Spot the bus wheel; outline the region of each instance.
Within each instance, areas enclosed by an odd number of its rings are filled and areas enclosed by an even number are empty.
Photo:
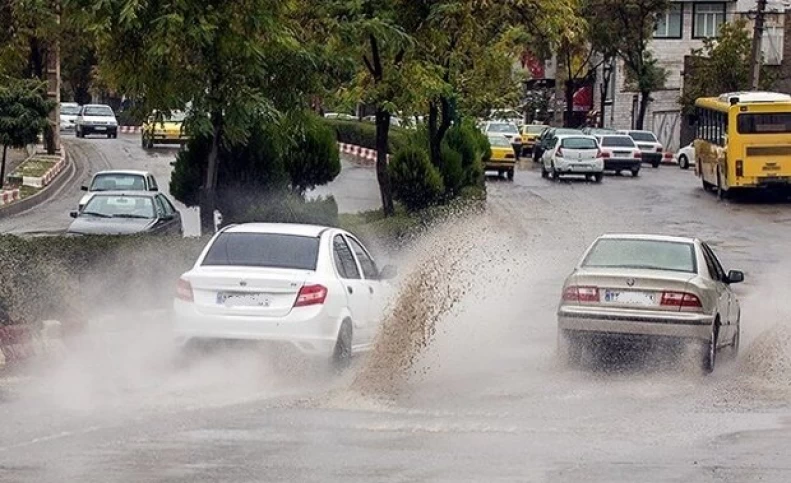
[[[727,198],[728,196],[727,190],[724,189],[720,172],[718,168],[717,175],[717,183],[716,187],[717,197],[719,200],[723,200]]]

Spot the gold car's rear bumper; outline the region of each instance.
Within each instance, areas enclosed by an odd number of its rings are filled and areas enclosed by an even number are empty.
[[[701,340],[706,341],[711,339],[713,317],[707,314],[683,312],[668,312],[635,310],[613,309],[586,307],[562,306],[558,311],[558,328],[562,330],[599,334],[669,337]]]
[[[515,159],[505,159],[499,160],[491,160],[485,163],[485,169],[489,170],[494,169],[506,169],[513,168],[516,163]]]

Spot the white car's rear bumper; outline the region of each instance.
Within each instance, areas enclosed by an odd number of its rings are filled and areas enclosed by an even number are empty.
[[[270,318],[230,315],[221,315],[205,314],[198,311],[193,303],[175,300],[174,305],[175,318],[174,329],[177,340],[184,341],[192,339],[266,341],[291,345],[303,354],[313,356],[330,356],[334,350],[340,325],[340,321],[330,315],[320,306],[292,309],[291,314],[278,318]]]
[[[556,158],[554,162],[555,168],[559,173],[583,174],[594,173],[600,173],[604,171],[604,163],[603,159],[597,159],[593,161],[579,162],[574,162]]]
[[[712,316],[706,314],[682,312],[658,312],[650,313],[641,310],[601,309],[586,307],[562,306],[558,312],[558,329],[583,333],[600,334],[649,336],[697,339],[706,341],[710,340],[713,320]]]

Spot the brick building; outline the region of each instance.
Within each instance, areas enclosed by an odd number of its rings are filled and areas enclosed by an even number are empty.
[[[715,36],[721,24],[741,17],[750,18],[749,12],[755,9],[755,0],[732,0],[720,2],[687,0],[672,2],[670,10],[658,20],[651,46],[653,54],[668,73],[664,89],[654,92],[645,117],[644,128],[654,131],[669,150],[676,150],[688,139],[682,139],[682,128],[681,107],[678,102],[683,88],[683,75],[686,57],[693,49],[702,48],[704,38]],[[791,25],[791,11],[787,14],[783,13],[787,6],[776,0],[769,0],[766,19],[766,27],[762,43],[765,62],[778,70],[778,78],[775,90],[791,93],[791,34],[784,35],[787,25]],[[636,92],[630,91],[624,85],[625,73],[624,66],[619,62],[613,70],[610,92],[606,96],[604,126],[620,129],[630,128],[636,113]],[[600,91],[597,87],[596,109],[601,105]]]

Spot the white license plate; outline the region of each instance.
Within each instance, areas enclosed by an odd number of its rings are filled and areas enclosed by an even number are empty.
[[[629,157],[631,153],[627,152],[614,152],[614,156],[619,157]]]
[[[217,293],[217,302],[219,305],[223,305],[231,307],[269,307],[272,303],[271,299],[264,294],[260,293]]]
[[[97,131],[105,131],[106,129],[106,127],[102,126],[94,126],[94,129]]]
[[[649,292],[627,291],[621,291],[605,290],[604,297],[604,302],[647,306],[656,305],[657,301],[657,294]]]

